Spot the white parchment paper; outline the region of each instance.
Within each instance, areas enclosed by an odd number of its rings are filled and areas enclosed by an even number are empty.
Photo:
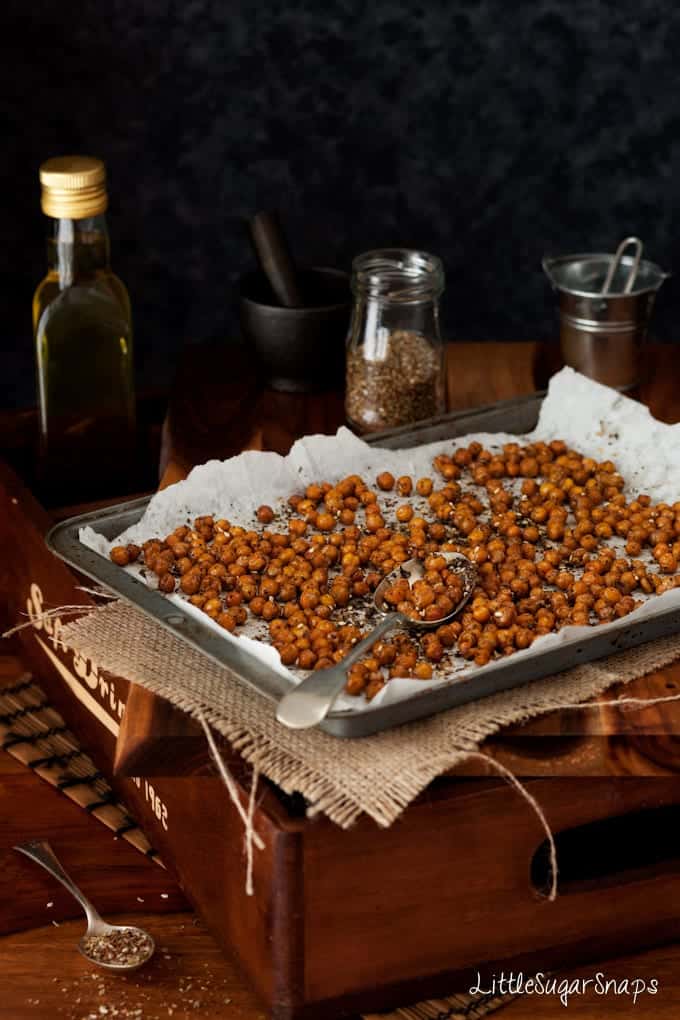
[[[382,449],[367,445],[344,427],[334,436],[312,435],[297,441],[285,458],[273,452],[247,451],[226,461],[212,461],[194,468],[186,479],[154,495],[140,521],[111,542],[88,527],[79,532],[82,543],[107,558],[112,545],[164,536],[197,516],[210,514],[250,528],[255,527],[255,511],[263,502],[274,507],[313,481],[334,482],[351,473],[362,474],[370,484],[381,470],[416,478],[433,474],[433,456],[476,440],[492,451],[506,442],[562,439],[581,453],[599,460],[612,459],[625,480],[627,497],[647,492],[655,502],[680,500],[680,425],[666,425],[654,419],[646,407],[567,368],[552,377],[536,429],[529,435],[477,433],[401,451]],[[458,655],[428,681],[393,678],[371,703],[344,694],[336,701],[335,710],[364,711],[418,694],[425,688],[472,676],[479,669]],[[284,668],[275,649],[258,638],[264,631],[261,621],[250,618],[237,637],[225,631],[179,594],[173,594],[167,599],[215,630],[227,641],[245,642],[250,651],[294,684],[304,674]],[[543,651],[592,633],[592,627],[569,627],[537,639],[530,648],[514,653],[513,661],[540,655]],[[646,600],[626,621],[639,620],[664,608],[680,607],[680,588]],[[598,632],[620,627],[622,621],[598,626]],[[135,565],[125,569],[140,578],[140,568]],[[147,574],[145,583],[153,583]]]

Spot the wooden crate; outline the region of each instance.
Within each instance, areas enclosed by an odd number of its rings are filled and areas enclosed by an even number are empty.
[[[464,987],[483,963],[486,975],[495,967],[547,969],[680,937],[676,906],[680,890],[680,855],[670,838],[680,818],[680,786],[672,774],[672,733],[661,738],[665,765],[651,765],[657,776],[642,775],[643,751],[623,754],[620,740],[633,747],[636,736],[615,739],[616,754],[603,755],[606,739],[580,734],[571,752],[551,761],[535,742],[530,753],[519,741],[506,751],[518,771],[564,774],[527,780],[558,837],[562,877],[559,899],[551,904],[542,893],[547,880],[544,831],[524,801],[500,780],[455,776],[437,781],[387,830],[366,819],[344,832],[324,818],[306,820],[301,803],[262,781],[254,821],[266,847],[254,854],[254,897],[245,894],[244,828],[219,779],[212,774],[202,737],[187,719],[120,678],[96,669],[58,645],[58,631],[37,620],[37,608],[89,602],[74,574],[47,552],[41,540],[49,520],[7,470],[0,470],[0,511],[4,523],[0,564],[0,590],[8,618],[32,611],[36,625],[20,632],[24,657],[56,706],[142,822],[211,931],[236,958],[275,1018],[331,1017],[353,1011],[385,1008]],[[250,770],[231,756],[243,805],[247,802]],[[655,739],[645,732],[647,751]]]

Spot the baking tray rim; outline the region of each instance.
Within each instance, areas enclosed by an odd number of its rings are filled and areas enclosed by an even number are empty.
[[[680,630],[680,608],[669,608],[644,618],[637,627],[630,616],[592,629],[592,635],[569,637],[558,646],[535,656],[518,661],[512,656],[476,669],[465,676],[453,678],[388,705],[367,706],[357,713],[349,709],[331,711],[319,728],[337,737],[361,737],[452,708],[615,653]],[[291,687],[286,680],[245,649],[240,649],[183,609],[80,542],[78,534],[82,527],[110,526],[125,530],[141,517],[153,495],[148,495],[77,515],[55,524],[44,538],[49,549],[79,572],[98,582],[151,617],[163,627],[218,663],[231,669],[251,688],[272,702],[276,702]],[[420,423],[413,429],[397,429],[370,436],[371,445],[416,435],[434,427],[465,422],[472,418],[476,427],[484,417],[520,406],[535,405],[544,393],[533,393],[525,397],[447,415]],[[441,436],[442,442],[455,436]]]

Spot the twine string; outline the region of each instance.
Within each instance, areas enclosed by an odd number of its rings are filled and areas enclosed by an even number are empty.
[[[28,619],[21,623],[16,625],[0,634],[0,638],[6,639],[25,629],[29,628],[53,619],[59,619],[62,617],[72,617],[87,613],[92,612],[99,607],[91,605],[64,605],[64,606],[42,611],[40,614]]]
[[[260,850],[264,849],[264,843],[254,827],[254,813],[256,789],[260,771],[254,768],[253,772],[247,810],[243,808],[235,782],[218,748],[210,726],[203,714],[198,714],[198,719],[205,733],[210,753],[227,790],[230,798],[243,822],[245,833],[246,873],[246,895],[253,896],[253,846]]]
[[[25,621],[16,625],[0,634],[0,638],[6,639],[27,628],[42,624],[47,621],[65,616],[70,617],[92,612],[98,610],[99,606],[91,604],[68,604],[43,610],[33,615],[22,612],[20,616],[26,617]],[[119,597],[114,593],[110,592],[103,588],[98,587],[76,586],[76,590],[89,594],[98,598],[115,601]]]
[[[546,835],[549,848],[550,882],[547,898],[552,903],[557,896],[558,868],[556,846],[553,834],[544,812],[538,801],[511,771],[491,756],[480,752],[472,752],[468,755],[468,759],[475,759],[483,761],[491,767],[524,798],[536,815]]]
[[[649,698],[643,698],[623,696],[619,698],[589,701],[573,703],[562,703],[553,705],[546,709],[546,713],[552,711],[598,709],[602,707],[616,707],[625,712],[635,708],[642,708],[669,702],[680,701],[680,694]]]
[[[246,895],[252,896],[254,892],[253,885],[253,869],[254,857],[253,852],[254,816],[254,812],[256,801],[256,793],[259,777],[259,770],[255,767],[253,771],[248,803],[246,832],[245,837],[246,865]]]

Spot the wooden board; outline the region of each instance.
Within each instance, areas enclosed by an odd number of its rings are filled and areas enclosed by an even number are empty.
[[[66,922],[58,928],[48,927],[4,939],[0,944],[3,990],[0,1000],[0,1020],[79,1020],[94,1015],[100,1016],[100,1007],[104,1006],[112,1017],[141,1017],[152,1020],[265,1020],[265,1014],[252,992],[241,981],[236,970],[202,926],[194,924],[190,914],[159,915],[142,907],[141,911],[124,911],[111,919],[117,923],[132,923],[143,926],[153,934],[159,950],[150,965],[132,976],[122,977],[97,970],[87,963],[75,949],[82,927],[78,922]]]
[[[266,1014],[209,934],[183,914],[160,917],[150,912],[135,915],[130,919],[152,931],[159,945],[167,951],[152,967],[127,980],[105,975],[92,981],[90,968],[73,948],[81,931],[77,922],[65,922],[59,929],[41,928],[26,934],[5,938],[0,944],[4,984],[0,1007],[0,1020],[78,1020],[97,1012],[102,1004],[124,1016],[139,1008],[147,1020],[168,1020],[168,1003],[173,1010],[172,1020],[265,1020]],[[501,1020],[562,1020],[566,1016],[580,1020],[602,1020],[603,1016],[625,1020],[640,1016],[647,1020],[676,1020],[680,1012],[680,947],[672,946],[610,960],[599,961],[597,966],[573,967],[559,975],[563,980],[588,979],[598,970],[618,984],[635,976],[646,983],[658,980],[658,994],[641,996],[634,1007],[631,996],[598,996],[592,984],[584,995],[570,997],[567,1013],[557,996],[522,997],[504,1007],[498,1015]],[[491,977],[491,971],[483,966],[483,975]]]

